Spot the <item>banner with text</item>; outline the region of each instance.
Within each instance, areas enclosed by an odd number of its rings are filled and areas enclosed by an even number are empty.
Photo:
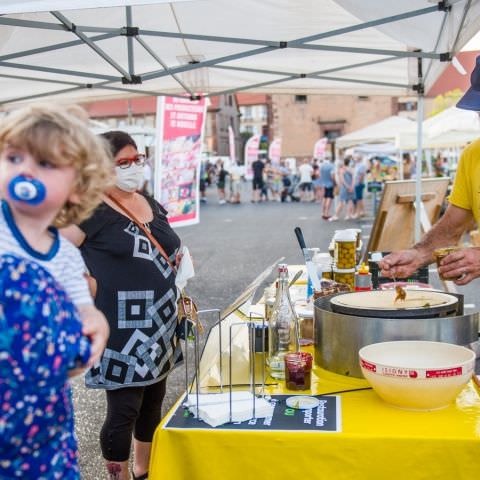
[[[228,126],[229,144],[229,154],[232,165],[237,163],[235,147],[235,135],[233,129],[231,125]]]
[[[327,146],[328,140],[325,136],[316,142],[314,146],[313,153],[313,158],[320,159],[318,160],[323,160],[325,157]]]
[[[249,138],[245,145],[245,159],[246,179],[252,179],[253,177],[252,163],[257,160],[259,151],[260,139],[260,135],[254,135]]]
[[[278,165],[280,163],[282,139],[281,138],[277,138],[272,141],[272,142],[269,147],[268,154],[269,159],[271,160],[272,164],[276,164]]]
[[[188,98],[164,97],[157,97],[157,112],[155,164],[155,198],[168,212],[169,223],[174,227],[194,224],[199,222],[199,177],[204,127],[206,115],[206,99],[192,101]]]

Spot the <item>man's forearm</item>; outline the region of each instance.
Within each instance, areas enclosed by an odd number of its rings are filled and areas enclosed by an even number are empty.
[[[465,230],[468,219],[471,218],[471,213],[454,206],[452,210],[446,212],[444,216],[435,224],[413,248],[420,252],[424,264],[428,264],[434,262],[433,252],[435,249],[451,245],[456,245],[460,239]]]

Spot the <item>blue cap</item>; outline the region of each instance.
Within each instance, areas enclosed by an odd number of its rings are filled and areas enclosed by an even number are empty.
[[[480,111],[480,55],[476,59],[476,65],[474,69],[471,74],[470,80],[471,82],[471,86],[459,101],[456,106],[459,108],[469,110]]]

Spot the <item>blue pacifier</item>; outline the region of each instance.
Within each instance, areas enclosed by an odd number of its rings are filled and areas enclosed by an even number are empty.
[[[38,205],[46,198],[46,188],[42,182],[33,178],[22,175],[18,175],[11,180],[8,185],[8,191],[10,196],[13,200],[27,203],[31,205]]]

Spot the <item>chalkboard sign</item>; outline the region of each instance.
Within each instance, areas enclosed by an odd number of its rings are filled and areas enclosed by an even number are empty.
[[[272,417],[256,419],[243,422],[225,424],[217,427],[212,427],[204,422],[195,418],[182,404],[175,410],[163,428],[190,429],[242,430],[301,431],[341,432],[341,402],[339,396],[314,396],[320,400],[320,405],[314,409],[304,410],[289,408],[286,404],[286,399],[293,395],[273,395],[271,400],[274,405],[274,412]]]

